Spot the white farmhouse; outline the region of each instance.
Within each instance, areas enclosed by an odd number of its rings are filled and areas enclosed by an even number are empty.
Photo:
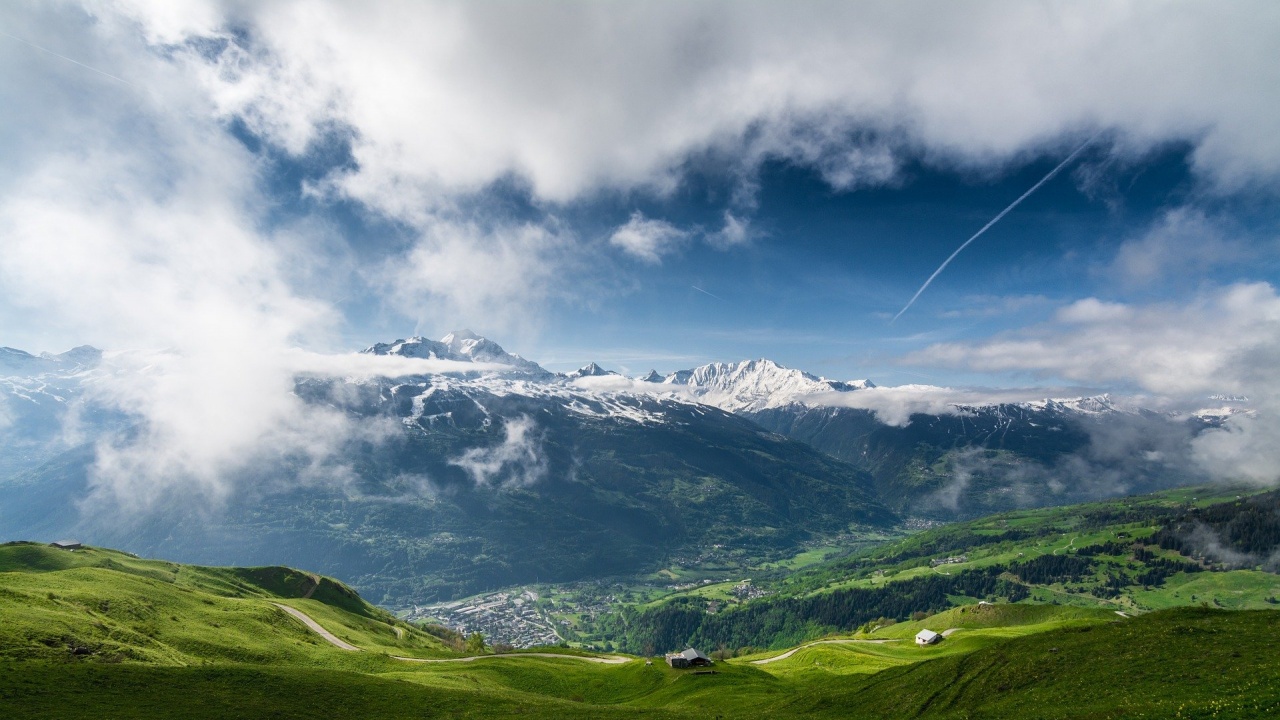
[[[942,639],[942,635],[929,629],[922,629],[915,637],[916,643],[921,646],[934,644]]]

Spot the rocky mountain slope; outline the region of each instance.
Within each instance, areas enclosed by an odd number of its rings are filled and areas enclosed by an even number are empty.
[[[472,362],[476,371],[372,378],[299,377],[294,393],[307,403],[338,410],[357,425],[378,431],[343,441],[338,457],[341,474],[316,480],[303,459],[283,456],[255,466],[230,484],[237,490],[217,509],[168,498],[142,520],[120,517],[84,504],[93,483],[93,433],[69,450],[60,431],[71,407],[82,417],[93,408],[78,400],[100,371],[92,348],[44,357],[5,351],[6,414],[19,418],[1,439],[12,462],[0,480],[0,535],[88,534],[94,541],[209,563],[291,562],[348,578],[380,602],[439,599],[528,580],[567,580],[637,572],[715,545],[755,557],[782,556],[806,543],[861,527],[885,527],[907,516],[948,520],[1002,509],[1074,502],[1197,481],[1185,456],[1188,439],[1220,419],[1123,409],[1107,398],[956,407],[940,415],[915,415],[905,425],[889,425],[867,410],[823,406],[824,399],[875,390],[869,381],[833,381],[763,360],[711,364],[659,377],[628,379],[592,363],[572,373],[553,373],[476,334],[460,330],[438,340],[416,337],[371,346],[365,354]],[[127,428],[130,418],[117,418],[98,427]]]

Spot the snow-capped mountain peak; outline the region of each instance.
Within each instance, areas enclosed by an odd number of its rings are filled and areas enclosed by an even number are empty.
[[[555,376],[537,364],[516,355],[508,353],[498,344],[468,330],[457,330],[446,335],[438,341],[419,336],[397,340],[391,343],[379,343],[367,348],[362,352],[378,355],[398,355],[411,358],[444,359],[464,362],[493,363],[511,366],[509,373],[540,379],[549,379]]]
[[[868,381],[843,382],[830,380],[798,370],[785,367],[771,360],[761,358],[734,363],[712,363],[688,370],[673,372],[661,380],[663,384],[679,387],[702,403],[716,406],[731,412],[748,412],[800,403],[807,396],[830,392],[846,392],[875,386]]]
[[[1121,410],[1109,393],[1096,396],[1069,398],[1048,398],[1043,400],[1026,403],[1027,407],[1031,409],[1064,413],[1072,412],[1092,415],[1117,412]]]
[[[579,369],[565,374],[565,377],[571,380],[583,377],[594,377],[614,375],[620,375],[617,372],[606,370],[593,361]]]
[[[69,373],[96,366],[102,358],[102,351],[89,345],[82,345],[62,353],[57,354],[46,352],[35,355],[22,350],[8,347],[0,347],[0,375],[11,375],[34,376],[46,373]]]

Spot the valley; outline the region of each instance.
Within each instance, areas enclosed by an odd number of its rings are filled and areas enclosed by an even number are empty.
[[[1202,484],[1173,449],[1217,422],[1212,414],[1181,416],[1121,408],[1104,398],[953,409],[893,426],[864,409],[807,405],[806,397],[872,392],[870,381],[830,381],[764,361],[710,365],[661,377],[626,379],[593,363],[574,373],[551,373],[481,337],[458,332],[438,341],[416,338],[371,347],[368,355],[472,363],[476,371],[388,377],[299,376],[294,393],[309,406],[340,409],[354,424],[385,429],[377,442],[346,439],[337,447],[342,483],[300,481],[309,470],[281,457],[244,472],[212,511],[179,496],[140,515],[119,512],[102,493],[97,444],[66,447],[38,432],[22,439],[27,464],[0,483],[0,529],[10,538],[87,537],[88,547],[68,552],[29,541],[0,545],[0,711],[20,709],[24,717],[167,717],[179,692],[186,717],[307,715],[290,697],[321,698],[332,717],[676,717],[734,716],[1002,717],[1035,709],[1041,717],[1248,717],[1280,707],[1263,638],[1275,632],[1280,605],[1280,495],[1252,485]],[[31,403],[53,429],[71,411],[100,423],[97,443],[126,443],[138,428],[116,414],[86,412],[93,395],[78,384],[103,378],[91,352],[76,359],[19,359],[42,372],[12,381],[6,403]],[[712,668],[686,672],[666,665],[662,654],[688,647],[708,653]],[[1100,456],[1094,443],[1111,432],[1127,438],[1114,456]],[[1203,670],[1191,648],[1225,657],[1216,676]],[[922,630],[940,633],[937,644],[915,644]],[[1062,702],[1083,691],[1095,705]],[[1164,676],[1141,671],[1156,657]]]
[[[1124,496],[1202,481],[1185,456],[1188,440],[1241,408],[1178,414],[1127,407],[1108,397],[948,407],[944,413],[912,415],[905,424],[887,423],[869,410],[839,405],[882,390],[869,380],[830,380],[763,359],[705,365],[660,376],[628,378],[592,363],[571,373],[552,373],[476,334],[459,330],[438,340],[416,337],[373,345],[360,354],[369,362],[455,362],[457,371],[334,377],[323,372],[298,375],[293,394],[305,408],[340,412],[353,430],[336,438],[316,435],[324,461],[269,455],[227,473],[217,498],[159,497],[140,518],[126,511],[127,503],[102,465],[104,455],[126,454],[146,429],[141,420],[110,409],[103,387],[130,381],[132,365],[88,347],[48,358],[8,350],[3,413],[25,420],[0,433],[10,458],[27,458],[0,477],[0,537],[76,537],[149,555],[208,564],[286,563],[342,577],[378,603],[395,608],[445,603],[516,586],[634,580],[641,586],[747,578],[816,551],[843,553],[917,529],[998,512]],[[74,419],[81,442],[69,447],[61,428]]]
[[[628,717],[693,718],[710,716],[932,718],[1035,716],[1063,720],[1094,717],[1252,718],[1280,712],[1280,669],[1273,661],[1270,639],[1280,627],[1280,614],[1272,610],[1224,610],[1200,605],[1135,613],[1051,603],[969,602],[934,613],[920,612],[786,647],[713,653],[712,671],[678,670],[642,655],[599,655],[553,646],[522,654],[484,645],[441,627],[396,619],[331,579],[283,568],[205,568],[144,559],[100,548],[62,550],[32,543],[7,543],[0,550],[0,713],[25,718],[313,717],[318,703],[328,717]],[[940,632],[944,640],[922,647],[913,638],[924,628]]]
[[[1195,487],[1101,503],[1008,513],[920,532],[900,539],[801,553],[792,562],[739,566],[712,565],[687,572],[685,582],[669,583],[674,572],[566,585],[544,584],[506,591],[506,595],[532,591],[538,616],[556,628],[559,640],[576,647],[634,652],[691,644],[731,650],[792,645],[833,632],[848,632],[879,616],[900,617],[922,611],[940,611],[956,604],[1001,600],[1134,613],[1192,605],[1234,610],[1280,608],[1280,582],[1263,546],[1252,565],[1221,561],[1218,556],[1186,555],[1159,544],[1176,545],[1174,529],[1192,512],[1227,513],[1227,508],[1243,508],[1234,521],[1253,526],[1254,511],[1269,523],[1277,496],[1242,487]],[[489,627],[496,629],[515,615],[498,605],[488,608]],[[430,607],[416,609],[415,615],[454,626],[449,614]],[[479,596],[458,606],[486,606],[489,596]],[[1264,543],[1280,543],[1280,528],[1272,527]],[[822,608],[833,601],[840,609],[836,614]],[[686,628],[683,635],[664,632],[671,627]]]

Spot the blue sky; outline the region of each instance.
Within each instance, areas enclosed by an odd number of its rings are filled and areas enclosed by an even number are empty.
[[[1271,3],[1142,5],[1125,3],[811,4],[798,11],[780,3],[508,3],[160,2],[15,3],[0,10],[0,154],[1,344],[55,352],[83,342],[120,350],[165,348],[232,379],[252,370],[235,358],[273,356],[294,347],[337,355],[379,341],[468,327],[558,371],[593,361],[631,374],[761,356],[835,378],[984,387],[1038,385],[1180,396],[1269,387],[1255,372],[1280,336],[1270,311],[1277,282],[1277,183],[1280,173],[1280,72],[1271,58],[1280,36],[1280,13]],[[1097,137],[1077,160],[965,251],[897,322],[889,321],[948,254],[1091,135]],[[1158,356],[1189,359],[1165,366],[1116,349],[1138,337]]]
[[[1277,235],[1269,189],[1206,197],[1191,169],[1188,143],[1170,142],[1136,158],[1117,159],[1107,139],[1099,138],[1084,154],[963,252],[900,320],[890,320],[955,247],[1050,171],[1070,151],[1046,152],[984,172],[932,167],[907,154],[901,176],[888,186],[836,189],[813,169],[784,159],[759,167],[748,202],[734,197],[742,181],[730,169],[707,162],[665,194],[611,193],[550,207],[540,206],[521,183],[500,182],[468,199],[480,214],[535,222],[552,214],[587,245],[601,246],[636,213],[686,233],[656,263],[613,250],[564,280],[583,289],[551,300],[536,320],[535,334],[487,317],[421,320],[408,312],[388,310],[377,292],[359,284],[344,304],[344,334],[352,348],[418,332],[436,337],[467,324],[556,370],[570,370],[593,359],[633,376],[656,367],[661,373],[706,362],[765,357],[835,378],[869,377],[881,384],[992,382],[992,378],[941,368],[902,366],[901,356],[935,342],[978,339],[1044,321],[1063,305],[1088,296],[1121,303],[1176,299],[1198,286],[1249,279],[1275,282],[1275,256],[1163,274],[1149,282],[1135,282],[1116,267],[1118,254],[1185,212],[1245,242]],[[413,229],[352,208],[349,204],[308,202],[300,196],[301,181],[350,162],[348,153],[330,148],[324,158],[275,157],[269,182],[292,213],[332,217],[354,252],[376,257],[413,242]],[[726,211],[750,227],[746,241],[725,248],[705,238],[721,230]],[[1033,384],[1058,380],[1024,374],[1000,379]],[[255,150],[262,144],[246,133],[242,141]]]

